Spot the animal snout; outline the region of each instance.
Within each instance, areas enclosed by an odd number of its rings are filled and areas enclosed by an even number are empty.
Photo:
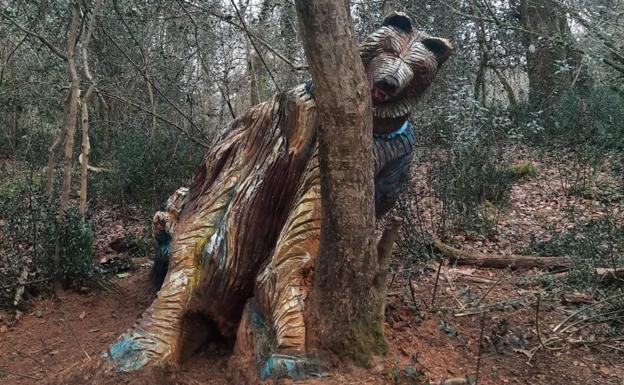
[[[386,76],[381,79],[376,81],[373,85],[385,93],[391,95],[395,94],[399,87],[399,81],[392,76]]]

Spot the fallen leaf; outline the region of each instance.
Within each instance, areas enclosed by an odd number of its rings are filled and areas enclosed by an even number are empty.
[[[83,310],[80,314],[79,316],[80,320],[84,320],[84,319],[86,316],[86,311]]]

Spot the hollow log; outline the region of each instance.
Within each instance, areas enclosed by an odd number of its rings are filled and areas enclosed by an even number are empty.
[[[545,257],[518,255],[493,255],[467,251],[458,249],[445,244],[439,240],[435,239],[432,242],[432,246],[438,251],[448,258],[450,263],[455,263],[459,265],[466,265],[487,268],[498,268],[527,269],[534,268],[551,269],[568,270],[573,264],[571,259],[566,257]]]

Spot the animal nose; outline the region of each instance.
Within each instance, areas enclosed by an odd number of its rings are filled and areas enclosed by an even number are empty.
[[[394,77],[390,76],[385,76],[385,77],[375,82],[375,86],[385,92],[389,94],[394,94],[395,92],[399,87],[399,82]]]

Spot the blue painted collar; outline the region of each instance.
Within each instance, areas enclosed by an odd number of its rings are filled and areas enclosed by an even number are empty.
[[[374,137],[386,140],[390,140],[395,138],[405,133],[406,132],[410,125],[410,124],[409,120],[406,120],[402,126],[396,130],[392,132],[380,134],[374,133]]]

